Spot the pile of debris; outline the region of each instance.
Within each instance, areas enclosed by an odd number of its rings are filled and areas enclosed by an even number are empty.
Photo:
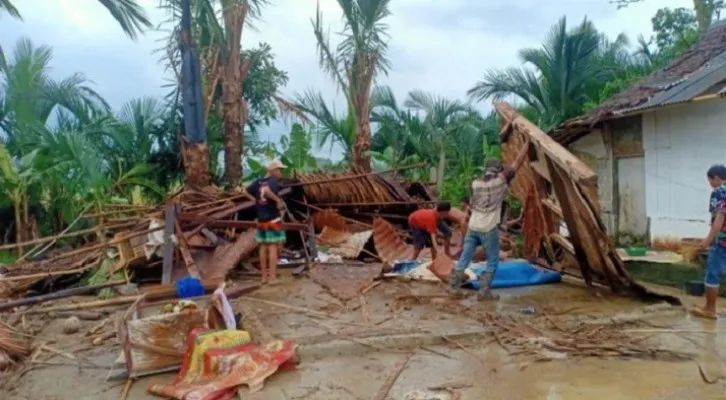
[[[204,292],[209,293],[230,277],[254,278],[259,275],[255,226],[255,200],[242,190],[226,192],[214,187],[200,188],[187,187],[168,198],[164,206],[152,207],[111,204],[83,214],[58,235],[0,247],[0,250],[33,248],[13,264],[0,267],[0,299],[23,298],[0,303],[0,312],[45,313],[132,305],[120,326],[127,326],[151,300],[172,300],[179,289],[174,285],[190,276],[200,281]],[[289,233],[280,261],[280,268],[295,268],[294,275],[310,269],[312,278],[344,297],[355,297],[388,267],[411,256],[407,220],[408,215],[419,208],[435,204],[437,200],[426,184],[400,180],[401,168],[376,173],[354,170],[340,174],[301,174],[292,179],[283,179],[281,195],[287,206],[283,228]],[[596,206],[597,188],[592,186],[594,173],[507,106],[498,105],[504,131],[513,130],[512,140],[504,147],[504,161],[510,160],[525,134],[531,137],[531,160],[514,183],[513,192],[524,205],[523,216],[513,216],[514,223],[503,224],[512,230],[522,222],[525,246],[530,257],[540,265],[583,277],[589,283],[605,284],[616,290],[645,293],[627,274],[605,233]],[[17,342],[12,332],[0,329],[0,358],[22,359],[30,350]],[[50,302],[76,295],[91,293],[113,298],[88,303],[42,307],[28,310],[21,307]],[[435,277],[446,280],[453,267],[453,261],[440,251],[429,267]],[[221,293],[228,299],[255,289],[255,283],[223,289]],[[52,249],[56,243],[81,238],[88,240],[76,249]],[[184,350],[184,339],[175,344],[159,345],[164,351],[178,353]],[[516,245],[508,233],[501,238],[504,250],[514,252]],[[342,264],[344,259],[370,263],[363,269],[356,270]],[[182,323],[191,328],[208,314],[201,312]],[[96,224],[90,228],[71,231],[79,220],[89,220]],[[560,235],[559,221],[566,223],[571,237]],[[126,364],[139,356],[126,349]],[[148,368],[155,370],[176,358],[161,363],[153,362]],[[453,240],[459,243],[462,233],[458,231]],[[312,264],[326,261],[336,263],[317,266]],[[484,260],[481,251],[473,260]],[[119,337],[126,337],[123,329],[118,332]]]

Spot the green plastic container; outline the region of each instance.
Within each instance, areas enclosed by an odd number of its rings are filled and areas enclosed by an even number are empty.
[[[645,247],[629,247],[625,249],[625,251],[629,256],[634,257],[640,257],[645,256],[647,252],[647,248]]]

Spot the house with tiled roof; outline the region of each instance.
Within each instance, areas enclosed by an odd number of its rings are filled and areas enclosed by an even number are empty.
[[[568,121],[549,133],[560,143],[586,162],[598,173],[601,207],[608,230],[613,233],[656,241],[670,239],[706,237],[709,220],[708,203],[710,188],[706,180],[706,171],[713,164],[726,162],[726,34],[726,22],[722,21],[713,25],[696,45],[671,63],[604,102],[588,114]]]

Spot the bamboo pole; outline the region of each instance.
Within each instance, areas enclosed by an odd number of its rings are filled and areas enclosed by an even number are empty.
[[[9,244],[0,246],[0,250],[14,249],[20,246],[24,246],[47,243],[46,242],[80,236],[86,234],[93,233],[100,227],[94,227],[73,232],[46,237],[18,243]],[[138,222],[132,221],[117,224],[101,226],[100,229],[117,229],[135,225]]]
[[[61,237],[69,231],[77,222],[81,220],[86,212],[91,208],[93,204],[92,203],[87,205],[75,219],[61,232],[58,235],[54,236],[48,244],[40,250],[38,251],[36,255],[41,254],[54,244],[56,243],[59,237]],[[26,259],[38,250],[41,246],[40,242],[39,244],[32,249],[26,253],[22,257],[15,261],[15,263],[19,263]]]
[[[120,281],[112,281],[99,284],[81,287],[67,289],[43,295],[26,298],[0,303],[0,311],[3,311],[22,306],[39,304],[72,296],[89,293],[99,289],[121,285],[127,283],[122,280]]]
[[[94,267],[96,263],[90,263],[82,267],[59,271],[52,271],[26,275],[22,275],[2,278],[1,281],[21,281],[33,279],[41,279],[51,277],[76,274],[79,273],[84,272]],[[85,264],[91,256],[82,260],[79,264]]]
[[[106,247],[121,243],[132,238],[141,236],[146,235],[153,232],[164,229],[164,226],[158,227],[130,234],[114,239],[106,243],[102,243],[97,245],[82,248],[78,249],[68,252],[60,254],[46,261],[55,261],[71,257],[88,252],[99,250],[106,248]]]

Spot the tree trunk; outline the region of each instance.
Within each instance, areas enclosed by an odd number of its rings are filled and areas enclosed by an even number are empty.
[[[186,184],[197,187],[202,188],[211,185],[211,179],[209,171],[209,153],[207,143],[189,143],[182,133],[180,137],[181,154],[185,172],[185,180]]]
[[[198,54],[194,48],[191,31],[191,9],[190,0],[181,0],[182,7],[180,44],[182,56],[181,75],[181,87],[183,104],[184,124],[185,132],[180,132],[179,141],[181,156],[185,171],[185,180],[187,184],[199,187],[207,187],[211,181],[211,177],[209,173],[209,151],[207,145],[206,110],[202,96],[202,81],[201,76],[202,72]]]
[[[709,28],[710,24],[711,17],[709,8],[706,3],[706,0],[693,0],[694,5],[694,9],[696,16],[696,20],[698,24],[698,30],[701,35]]]
[[[353,163],[356,168],[364,172],[371,172],[371,164],[370,149],[371,137],[370,118],[367,109],[357,115],[356,142],[353,147]]]
[[[241,56],[241,37],[245,19],[248,11],[248,5],[244,3],[230,6],[223,10],[223,16],[227,33],[228,52],[221,79],[222,91],[222,110],[224,129],[224,179],[227,185],[232,187],[240,185],[242,178],[242,158],[244,142],[243,135],[243,128],[246,122],[246,105],[242,95],[243,89],[243,81],[250,67],[250,63],[246,60],[242,63]]]
[[[23,222],[22,217],[22,200],[19,198],[15,198],[13,201],[13,205],[15,220],[16,244],[21,243],[25,241],[24,233],[26,228]],[[24,247],[20,245],[17,249],[17,253],[18,257],[22,256],[24,252]]]
[[[442,146],[439,150],[438,158],[437,175],[437,182],[436,186],[437,190],[437,196],[441,196],[443,185],[446,159],[445,152]]]

